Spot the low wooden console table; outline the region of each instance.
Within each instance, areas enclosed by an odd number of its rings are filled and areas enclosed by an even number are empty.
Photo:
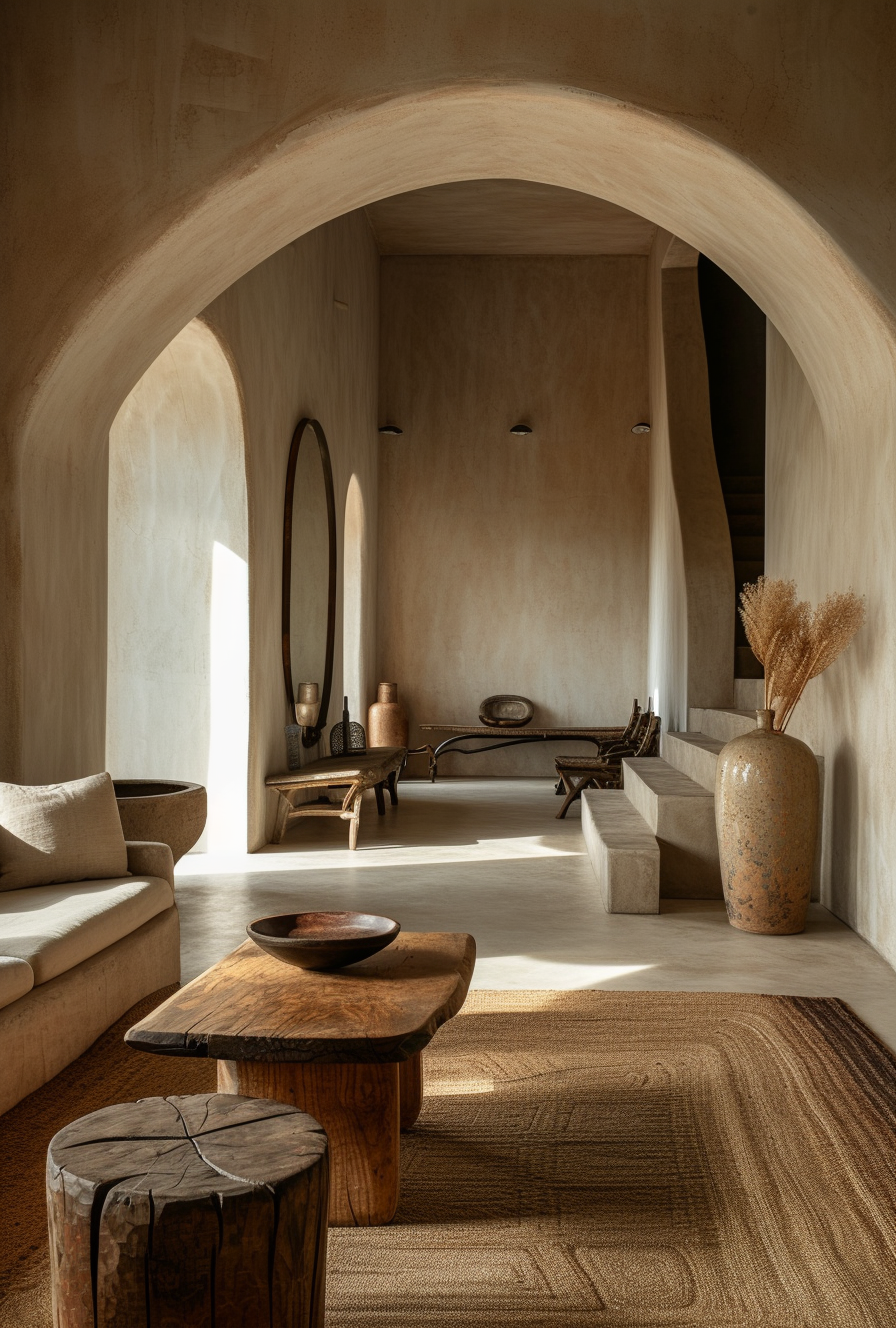
[[[435,783],[439,757],[450,750],[466,755],[473,755],[506,747],[538,742],[567,741],[588,741],[599,747],[621,731],[617,728],[536,728],[528,726],[517,729],[469,725],[437,724],[424,724],[419,726],[423,732],[446,732],[453,735],[436,746],[430,760],[430,779]],[[488,745],[466,748],[458,745],[471,739],[488,740]]]
[[[382,747],[318,759],[296,770],[268,776],[265,781],[267,786],[276,788],[280,795],[273,842],[280,843],[290,823],[297,818],[316,816],[335,816],[349,822],[349,849],[356,850],[363,792],[372,787],[375,791],[379,815],[385,814],[384,787],[388,787],[392,804],[397,805],[397,776],[406,755],[406,749]],[[342,787],[349,785],[340,807],[306,802],[296,806],[293,800],[297,792],[312,790],[323,791],[332,787]]]
[[[218,1092],[272,1099],[302,1108],[322,1124],[328,1136],[330,1160],[330,1226],[386,1224],[395,1213],[399,1195],[400,1130],[412,1127],[422,1104],[421,1053],[440,1025],[458,1013],[464,1003],[475,963],[475,941],[465,933],[403,933],[375,956],[340,970],[319,973],[290,967],[266,954],[250,940],[179,991],[127,1032],[125,1040],[130,1047],[153,1053],[218,1059]]]

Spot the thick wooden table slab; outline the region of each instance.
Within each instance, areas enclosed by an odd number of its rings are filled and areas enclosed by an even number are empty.
[[[329,1136],[331,1162],[330,1219],[332,1225],[371,1225],[390,1221],[398,1202],[400,1128],[410,1128],[420,1109],[422,1094],[421,1052],[441,1024],[455,1015],[464,1004],[475,961],[475,941],[464,933],[401,933],[388,948],[355,965],[328,973],[289,968],[248,941],[166,1001],[125,1035],[128,1046],[151,1053],[217,1058],[219,1091],[277,1100],[299,1107],[320,1121]]]

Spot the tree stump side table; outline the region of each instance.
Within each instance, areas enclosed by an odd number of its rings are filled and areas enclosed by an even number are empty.
[[[322,1328],[324,1316],[328,1181],[327,1138],[316,1119],[285,1104],[230,1095],[209,1094],[144,1100],[103,1109],[72,1123],[54,1136],[48,1150],[47,1187],[54,1323],[57,1328],[245,1328],[261,1323],[276,1328]]]

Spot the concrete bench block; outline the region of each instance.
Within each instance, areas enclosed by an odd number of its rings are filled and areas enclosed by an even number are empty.
[[[713,793],[660,758],[632,758],[622,761],[624,793],[655,836],[659,845],[661,895],[674,898],[722,898],[722,886],[715,821]]]
[[[756,714],[754,710],[720,709],[693,709],[689,711],[688,725],[691,732],[697,731],[725,743],[734,738],[752,731],[756,726]]]
[[[585,791],[581,798],[583,832],[588,853],[598,881],[606,910],[611,913],[654,914],[659,912],[660,882],[660,849],[649,827],[622,790]]]
[[[710,793],[714,793],[718,756],[724,745],[721,741],[698,732],[673,733],[662,734],[661,743],[661,756],[669,764],[699,784]]]
[[[735,679],[734,690],[735,707],[740,710],[747,711],[753,711],[764,708],[765,703],[764,694],[765,683],[763,678],[751,678],[747,679]]]

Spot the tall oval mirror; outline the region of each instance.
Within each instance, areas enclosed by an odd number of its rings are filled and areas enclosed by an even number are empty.
[[[302,684],[317,684],[320,702],[314,723],[303,725],[303,745],[314,746],[326,722],[332,682],[335,633],[336,579],[336,518],[332,473],[326,436],[319,422],[305,417],[299,422],[292,439],[287,468],[284,515],[282,589],[282,642],[284,677],[290,723],[302,723],[310,716],[296,709]]]

